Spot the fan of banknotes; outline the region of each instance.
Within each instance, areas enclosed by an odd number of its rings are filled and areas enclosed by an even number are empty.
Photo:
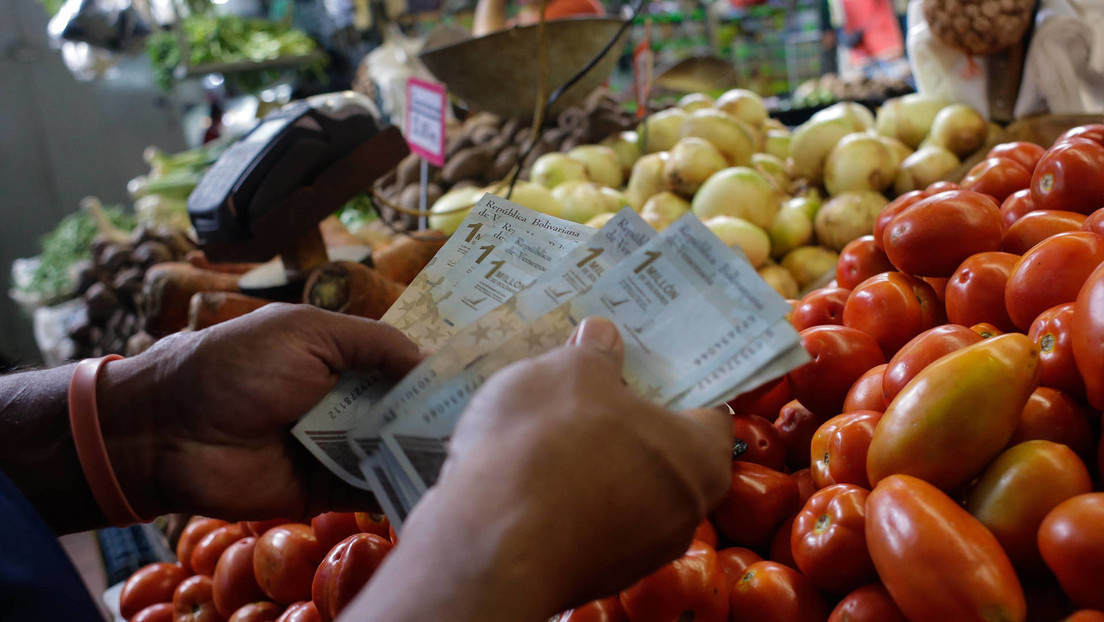
[[[618,326],[625,343],[624,380],[645,398],[673,409],[716,405],[779,376],[810,360],[786,316],[791,307],[756,272],[740,251],[729,248],[690,213],[659,233],[627,207],[599,229],[551,217],[488,194],[481,199],[450,238],[383,318],[432,354],[399,382],[376,375],[349,374],[294,427],[293,433],[319,460],[350,485],[372,490],[396,529],[437,478],[447,455],[450,436],[473,393],[500,367],[560,347],[583,317],[606,316]]]

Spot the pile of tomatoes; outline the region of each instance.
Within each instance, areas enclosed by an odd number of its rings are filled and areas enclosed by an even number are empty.
[[[387,517],[366,513],[325,513],[314,518],[307,524],[281,520],[233,523],[199,516],[191,519],[179,538],[176,551],[179,562],[150,564],[136,571],[124,584],[120,601],[120,614],[131,622],[332,622],[369,579],[397,541]]]
[[[791,320],[814,361],[732,402],[736,442],[729,495],[699,529],[687,554],[619,594],[563,614],[559,622],[725,622],[1057,621],[1104,622],[1104,491],[1104,444],[1101,439],[1104,375],[1104,124],[1071,129],[1049,149],[1023,142],[999,145],[958,184],[943,183],[898,197],[883,210],[872,235],[854,241],[841,252],[835,282],[795,302]]]
[[[840,255],[835,282],[795,302],[791,319],[813,361],[731,403],[735,436],[731,488],[720,506],[700,525],[686,554],[621,592],[560,614],[558,622],[741,622],[1050,621],[1104,622],[1104,491],[1104,441],[1100,433],[1104,403],[1104,124],[1071,129],[1048,149],[1026,143],[1000,144],[957,185],[944,182],[896,198],[881,214],[872,233],[849,244]],[[148,565],[128,580],[122,594],[122,614],[132,622],[332,620],[366,582],[395,542],[385,519],[371,515],[325,514],[306,524],[232,524],[201,518],[188,525],[177,550],[180,563]]]

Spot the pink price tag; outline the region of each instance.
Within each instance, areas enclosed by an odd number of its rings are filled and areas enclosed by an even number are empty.
[[[443,166],[445,162],[445,124],[447,105],[447,95],[444,86],[414,78],[408,80],[405,130],[404,134],[411,151],[438,167]]]

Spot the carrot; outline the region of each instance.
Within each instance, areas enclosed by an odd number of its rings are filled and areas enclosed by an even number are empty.
[[[409,284],[443,246],[448,237],[438,231],[428,230],[404,236],[393,243],[373,253],[372,260],[375,269],[384,277],[400,283]]]
[[[201,330],[210,326],[236,318],[263,307],[271,301],[233,292],[215,291],[204,291],[193,294],[190,301],[188,319],[188,327],[193,330]]]
[[[142,309],[145,330],[152,336],[159,337],[181,330],[187,326],[190,300],[197,291],[226,291],[235,292],[239,290],[238,281],[239,275],[201,269],[185,262],[167,262],[152,266],[146,273],[143,284]]]
[[[260,263],[212,263],[206,256],[203,250],[196,249],[188,252],[185,256],[185,261],[198,268],[208,270],[230,274],[243,274],[261,265]]]
[[[405,289],[405,285],[385,278],[373,269],[358,263],[341,261],[328,263],[314,270],[308,279],[305,287],[303,301],[314,306],[333,311],[375,319],[380,318],[394,303]]]
[[[319,222],[319,228],[326,247],[329,248],[343,246],[360,246],[366,244],[362,239],[352,234],[336,216],[331,215]]]

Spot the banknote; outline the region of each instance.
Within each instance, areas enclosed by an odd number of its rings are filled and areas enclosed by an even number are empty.
[[[472,209],[448,240],[381,319],[404,330],[426,330],[426,324],[410,322],[408,318],[425,318],[436,295],[448,289],[445,278],[473,249],[504,244],[517,246],[520,239],[534,252],[524,259],[543,254],[549,257],[548,266],[553,255],[566,253],[593,234],[593,228],[542,214],[486,193]],[[293,427],[292,433],[312,454],[348,484],[365,489],[369,486],[357,464],[360,458],[348,441],[350,430],[361,415],[391,388],[392,380],[375,375],[343,374],[335,387]]]
[[[794,329],[780,324],[789,305],[761,281],[750,265],[735,270],[733,266],[745,261],[720,242],[694,215],[687,215],[611,269],[587,291],[528,324],[525,329],[444,382],[433,393],[406,405],[400,415],[381,429],[382,449],[397,463],[420,494],[433,484],[447,453],[447,440],[471,394],[496,370],[516,360],[540,354],[562,343],[581,319],[590,315],[604,315],[618,326],[625,341],[625,381],[644,397],[660,404],[681,400],[710,372],[721,377],[709,384],[710,394],[721,394],[761,371],[800,342]],[[737,353],[759,338],[768,339],[749,356],[737,357]],[[732,307],[734,302],[757,311],[760,316],[749,319]]]
[[[378,430],[380,426],[392,421],[409,403],[436,390],[439,384],[523,329],[532,320],[586,291],[611,268],[655,235],[654,229],[632,210],[626,207],[611,219],[594,237],[568,254],[552,269],[542,275],[515,296],[458,332],[396,385],[386,396],[378,401],[351,434],[357,453],[362,455],[361,467],[369,483],[388,507],[394,508],[389,515],[402,519],[403,498],[410,498],[411,483],[390,452],[379,452]]]

